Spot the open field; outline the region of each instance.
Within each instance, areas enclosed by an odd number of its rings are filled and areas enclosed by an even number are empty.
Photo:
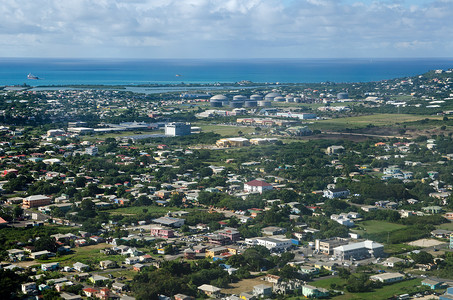
[[[361,293],[352,293],[346,292],[342,295],[331,298],[334,299],[339,300],[356,299],[373,299],[377,300],[384,299],[388,299],[394,295],[398,295],[408,293],[412,291],[415,291],[420,284],[423,279],[417,278],[396,283],[382,287],[371,292]],[[337,277],[320,280],[308,284],[319,287],[330,289],[331,284],[333,283],[339,286],[346,284],[346,281]]]
[[[453,222],[449,222],[447,223],[441,224],[436,227],[439,229],[449,230],[453,231]]]
[[[213,132],[219,134],[223,136],[239,136],[238,132],[240,131],[244,134],[249,134],[254,132],[256,128],[249,126],[250,127],[245,126],[229,125],[200,125],[202,132]]]
[[[357,129],[367,127],[368,125],[379,126],[389,126],[397,124],[401,124],[407,122],[412,122],[428,118],[429,119],[441,120],[441,117],[425,115],[394,114],[375,114],[377,115],[372,115],[353,117],[341,118],[326,120],[320,120],[316,122],[313,126],[314,129],[329,130],[340,130],[348,128],[353,129]]]
[[[412,246],[425,247],[431,247],[443,244],[446,242],[439,241],[435,239],[421,239],[408,243],[408,244]]]
[[[149,213],[153,213],[164,214],[168,212],[169,211],[176,211],[181,209],[179,209],[174,207],[152,206],[133,206],[129,207],[124,207],[105,211],[112,215],[135,215],[144,213],[143,210],[146,209],[148,214]]]
[[[385,244],[384,247],[384,251],[390,256],[398,254],[405,253],[411,251],[420,249],[420,247],[412,246],[405,244]]]
[[[124,257],[120,255],[107,255],[100,253],[100,249],[110,248],[111,245],[103,243],[100,244],[87,246],[73,249],[73,253],[66,255],[45,260],[37,260],[36,264],[55,262],[60,262],[60,266],[72,266],[73,263],[77,262],[81,262],[87,264],[97,264],[101,261],[106,260],[119,261],[123,261]]]
[[[406,225],[391,223],[386,221],[372,220],[367,220],[369,221],[365,221],[358,223],[356,223],[357,227],[354,231],[360,234],[362,234],[366,233],[371,234],[385,232],[389,232],[404,228]]]
[[[264,278],[264,276],[263,276],[255,278],[240,280],[239,282],[230,284],[231,287],[226,289],[222,289],[222,293],[229,294],[239,294],[243,292],[249,292],[253,290],[253,286],[267,283],[260,278]]]

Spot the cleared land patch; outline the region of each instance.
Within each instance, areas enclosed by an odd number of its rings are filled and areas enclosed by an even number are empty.
[[[409,243],[408,244],[412,246],[425,247],[431,247],[439,245],[446,243],[444,242],[433,239],[420,239]]]
[[[404,228],[407,226],[405,225],[395,223],[391,223],[386,221],[372,220],[367,220],[369,221],[365,221],[355,224],[357,225],[357,229],[352,230],[360,234],[366,234],[364,233],[371,234],[385,232],[389,232]]]
[[[229,294],[239,294],[243,292],[249,292],[253,291],[253,286],[261,284],[267,284],[271,286],[273,284],[265,283],[267,282],[261,279],[265,277],[263,276],[259,277],[250,279],[245,279],[240,281],[236,283],[231,283],[230,285],[231,287],[226,289],[222,289],[222,293]]]

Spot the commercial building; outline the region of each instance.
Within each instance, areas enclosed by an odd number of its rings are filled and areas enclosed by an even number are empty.
[[[48,205],[51,203],[51,198],[48,197],[44,195],[33,195],[23,199],[23,201],[22,206],[25,208],[30,208],[43,206]]]
[[[383,245],[370,240],[365,240],[367,241],[345,245],[334,248],[334,256],[338,259],[344,260],[355,259],[362,259],[371,257],[375,258],[376,257],[380,257],[384,256],[384,247]]]
[[[189,124],[178,122],[174,122],[176,123],[169,123],[165,125],[165,135],[168,136],[181,136],[190,135],[191,133],[191,127]]]
[[[153,219],[152,221],[159,224],[172,227],[180,227],[185,224],[184,223],[185,220],[183,219],[167,217],[160,217],[162,218]]]
[[[234,138],[227,138],[221,139],[216,142],[216,145],[219,147],[241,147],[250,145],[250,143],[248,139],[246,138],[236,137]]]
[[[331,255],[333,253],[333,249],[340,246],[348,244],[348,240],[341,238],[332,238],[328,239],[319,239],[315,240],[315,251],[321,254]]]
[[[273,188],[274,187],[270,184],[264,181],[258,180],[253,180],[244,184],[244,191],[249,192],[255,192],[262,193],[268,190],[272,190]]]
[[[263,246],[270,250],[275,252],[280,251],[286,250],[292,246],[292,243],[290,239],[285,239],[266,237],[258,237],[256,238],[246,239],[245,242],[249,245],[258,245]]]
[[[174,237],[174,233],[172,229],[160,227],[161,226],[154,226],[156,227],[151,227],[151,236],[161,237],[165,238],[169,238]]]
[[[390,283],[401,281],[404,279],[404,275],[399,273],[382,273],[384,274],[379,274],[371,276],[370,275],[370,280],[374,281],[378,281],[385,284]]]

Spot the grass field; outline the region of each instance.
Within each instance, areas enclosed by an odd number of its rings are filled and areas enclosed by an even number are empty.
[[[336,300],[359,299],[372,299],[376,300],[387,299],[394,295],[398,295],[416,291],[418,286],[420,286],[422,279],[418,278],[387,285],[371,292],[361,293],[352,293],[346,292],[342,295],[331,298]],[[329,289],[332,283],[336,284],[337,286],[341,286],[345,284],[345,280],[335,277],[337,278],[330,278],[310,283],[311,285],[324,288]]]
[[[436,227],[439,229],[449,230],[453,231],[453,222],[449,222],[447,223],[441,224],[438,226]]]
[[[148,213],[155,213],[164,214],[168,212],[169,211],[176,211],[181,210],[175,207],[150,206],[132,206],[130,207],[126,207],[109,210],[107,211],[109,214],[116,215],[120,214],[125,215],[134,215],[143,213],[143,209],[146,209]]]
[[[353,129],[357,129],[366,127],[367,125],[382,126],[387,126],[426,119],[426,118],[440,120],[442,117],[435,117],[427,115],[420,115],[398,114],[378,114],[374,115],[371,115],[355,117],[340,118],[327,120],[321,120],[316,122],[313,126],[314,129],[329,130],[339,130],[348,128]]]
[[[110,260],[119,262],[124,260],[124,257],[120,255],[107,255],[100,253],[100,250],[111,247],[112,246],[108,244],[102,243],[103,244],[92,245],[73,249],[73,253],[70,254],[52,258],[47,260],[38,260],[39,263],[60,262],[60,266],[71,266],[76,262],[80,262],[86,264],[93,264],[98,265],[100,261],[106,260]]]
[[[420,249],[420,247],[412,246],[411,246],[407,244],[387,244],[385,245],[384,246],[384,250],[389,256],[404,253],[415,250]]]
[[[367,220],[369,221],[365,221],[358,223],[356,223],[357,227],[354,231],[360,234],[366,233],[370,234],[384,232],[389,232],[407,227],[405,225],[376,220]]]
[[[263,276],[255,278],[247,279],[245,279],[240,281],[236,283],[231,283],[229,288],[225,289],[222,289],[222,293],[229,294],[239,294],[243,292],[249,292],[253,291],[253,286],[266,283],[262,280]]]
[[[255,131],[254,127],[244,127],[233,125],[200,125],[202,132],[213,132],[219,134],[223,136],[239,136],[238,132],[240,131],[244,134],[249,134]]]

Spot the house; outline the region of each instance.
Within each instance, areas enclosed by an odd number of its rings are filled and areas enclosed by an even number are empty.
[[[337,263],[332,261],[323,262],[319,261],[321,262],[316,262],[314,265],[314,267],[320,270],[323,269],[330,271],[331,271],[335,270],[338,265]]]
[[[110,260],[106,260],[104,261],[100,261],[100,268],[103,269],[107,269],[116,267],[116,262]]]
[[[175,296],[174,294],[174,299],[177,300],[194,300],[194,297],[185,295],[186,294],[176,294]]]
[[[386,259],[382,264],[384,266],[391,268],[395,267],[395,264],[400,263],[404,263],[405,261],[405,260],[400,258],[394,257],[390,257]]]
[[[314,275],[319,274],[319,269],[315,267],[305,266],[300,266],[299,269],[299,273],[303,274]]]
[[[51,263],[43,264],[41,265],[41,269],[44,271],[53,271],[58,269],[59,267],[59,263],[57,262],[53,263]]]
[[[254,295],[246,292],[242,292],[241,294],[240,292],[239,299],[246,300],[254,300],[257,298]]]
[[[344,151],[346,149],[342,146],[338,146],[332,145],[334,146],[329,146],[326,150],[326,154],[331,155],[340,153]]]
[[[338,188],[334,189],[329,189],[323,192],[323,197],[330,198],[328,199],[340,198],[344,198],[348,196],[349,194],[349,190],[341,188]]]
[[[286,228],[279,227],[275,226],[269,226],[264,228],[260,231],[264,234],[263,235],[271,236],[276,235],[280,235],[286,233]]]
[[[212,298],[220,298],[221,294],[221,289],[211,285],[205,284],[202,285],[198,287],[198,289],[205,293],[208,296]]]
[[[281,281],[281,280],[280,276],[269,274],[268,273],[265,277],[265,281],[269,282],[270,283],[277,283]]]
[[[34,252],[30,253],[30,258],[35,259],[41,259],[47,257],[55,256],[55,253],[47,251],[48,250],[44,250],[42,251]]]
[[[36,284],[35,282],[28,282],[30,283],[25,283],[21,284],[21,290],[23,294],[29,295],[37,293],[37,289]]]
[[[143,255],[139,257],[140,262],[144,262],[144,263],[153,261],[153,259],[151,255],[147,254]]]
[[[189,248],[184,250],[184,258],[190,260],[195,259],[196,255],[195,251]]]
[[[60,297],[65,300],[82,300],[82,297],[78,295],[72,293],[64,292],[60,294]]]
[[[81,272],[85,272],[89,270],[91,268],[87,265],[79,262],[77,262],[73,264],[73,267],[76,271]]]
[[[379,274],[370,276],[370,280],[374,281],[378,281],[382,283],[387,284],[396,282],[401,281],[404,279],[404,275],[399,273],[382,273],[384,274]]]
[[[95,285],[101,284],[103,282],[109,280],[108,278],[103,276],[98,275],[95,275],[91,276],[88,280]]]
[[[253,287],[253,295],[257,297],[264,297],[271,296],[272,294],[272,287],[267,285],[261,284]]]
[[[266,191],[274,189],[272,188],[274,187],[270,184],[264,181],[258,180],[253,180],[244,184],[244,191],[249,192],[257,192],[261,194]]]
[[[442,212],[443,211],[442,207],[438,206],[430,206],[426,207],[423,207],[422,210],[427,213],[436,214],[438,214]]]
[[[129,257],[125,259],[125,264],[131,265],[135,264],[139,262],[139,258],[137,257]]]
[[[88,287],[83,289],[83,293],[88,297],[94,297],[94,296],[98,291],[99,290],[94,288]]]
[[[453,231],[438,229],[436,230],[431,231],[431,235],[434,237],[439,238],[449,238]]]
[[[145,265],[138,263],[137,263],[133,265],[133,270],[139,272],[145,267]]]
[[[111,288],[112,286],[112,289],[118,292],[122,292],[127,291],[128,287],[126,284],[118,282],[113,282]]]
[[[426,279],[421,282],[422,287],[423,286],[426,286],[433,290],[440,289],[444,288],[445,284],[443,282],[429,279]]]
[[[99,292],[95,294],[95,298],[102,299],[106,300],[109,299],[110,294],[110,290],[107,288],[101,288]]]
[[[307,298],[322,298],[330,296],[328,290],[322,288],[318,288],[310,285],[303,285],[302,288],[302,294]]]

